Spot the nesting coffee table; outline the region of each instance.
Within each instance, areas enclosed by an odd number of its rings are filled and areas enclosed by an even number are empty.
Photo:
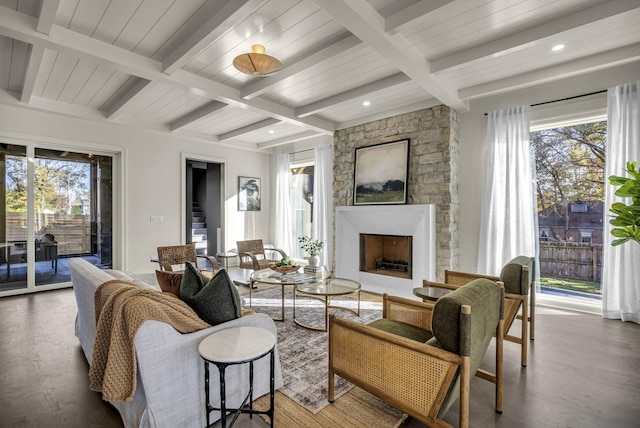
[[[327,331],[328,327],[328,308],[333,308],[350,311],[359,316],[360,314],[360,296],[361,284],[356,281],[347,279],[330,277],[308,283],[296,285],[294,290],[293,309],[293,318],[295,323],[300,326],[308,329],[320,331]],[[296,299],[297,295],[324,301],[324,327],[313,326],[300,322],[296,317]],[[331,297],[348,295],[355,294],[357,298],[357,310],[341,306],[331,305]]]
[[[252,272],[251,272],[249,286],[249,304],[252,308],[252,291],[256,283],[260,283],[270,285],[281,285],[281,319],[274,319],[274,321],[284,321],[285,317],[285,286],[294,286],[323,280],[323,278],[318,278],[311,275],[305,275],[298,273],[279,275],[274,271],[270,269],[264,269]],[[295,290],[294,292],[294,300],[295,298]]]

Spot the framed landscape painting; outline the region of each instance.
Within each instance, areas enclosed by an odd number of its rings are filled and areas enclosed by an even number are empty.
[[[409,146],[410,139],[395,141],[356,149],[355,156],[354,187],[354,205],[383,204],[406,204],[408,172]]]
[[[238,211],[261,211],[261,182],[260,178],[247,177],[239,176],[238,185]]]

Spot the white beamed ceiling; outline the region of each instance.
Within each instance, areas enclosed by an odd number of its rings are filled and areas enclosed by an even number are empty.
[[[422,0],[369,0],[0,0],[0,89],[12,96],[0,96],[1,102],[97,120],[177,133],[211,142],[261,151],[317,135],[331,135],[335,129],[444,103],[463,113],[471,100],[599,70],[635,65],[640,79],[640,0]],[[254,43],[264,44],[267,53],[281,60],[285,68],[277,74],[262,78],[241,74],[231,66],[234,57],[249,51]],[[564,51],[551,52],[552,45],[565,44]]]

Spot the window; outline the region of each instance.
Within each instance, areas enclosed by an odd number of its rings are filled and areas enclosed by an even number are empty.
[[[292,223],[294,244],[298,244],[298,238],[304,236],[311,236],[312,232],[313,214],[314,164],[308,164],[291,167],[291,186],[290,190],[291,204],[293,212]],[[302,259],[306,256],[298,246],[294,245],[290,255],[294,258]]]
[[[568,297],[599,298],[601,294],[600,284],[602,243],[602,225],[605,179],[605,152],[607,121],[601,121],[554,128],[531,132],[531,146],[535,153],[539,248],[541,291],[548,294],[561,294]]]
[[[550,232],[548,228],[539,228],[539,240],[542,242],[546,242],[550,240]]]
[[[593,230],[580,230],[580,243],[583,244],[591,244],[592,242]]]

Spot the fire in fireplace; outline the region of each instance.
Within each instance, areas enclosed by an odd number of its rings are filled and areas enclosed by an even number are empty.
[[[411,265],[412,255],[412,237],[395,235],[365,234],[360,233],[360,271],[365,272],[411,279],[412,277],[412,269]]]

